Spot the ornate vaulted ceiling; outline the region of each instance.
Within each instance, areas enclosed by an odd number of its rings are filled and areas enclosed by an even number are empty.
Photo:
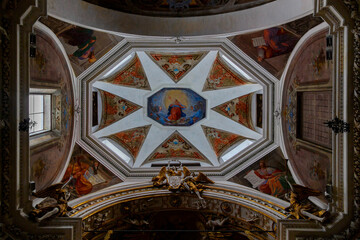
[[[154,172],[150,167],[155,163],[165,163],[170,160],[181,160],[184,164],[195,163],[199,166],[218,169],[226,163],[233,162],[232,165],[238,166],[251,155],[251,150],[261,147],[266,147],[271,137],[263,132],[263,127],[256,127],[255,119],[265,123],[269,122],[268,115],[263,113],[263,106],[256,103],[256,96],[270,93],[269,84],[273,83],[268,79],[258,79],[255,68],[243,67],[242,57],[226,53],[222,49],[216,50],[223,43],[215,43],[197,52],[195,47],[180,48],[175,45],[162,47],[160,51],[153,48],[150,41],[146,47],[130,49],[121,54],[116,53],[112,56],[115,60],[111,64],[104,63],[95,70],[96,77],[83,77],[83,85],[89,92],[84,96],[84,101],[95,102],[95,107],[88,105],[87,113],[84,122],[92,130],[83,137],[84,142],[101,144],[101,151],[107,152],[102,159],[113,165],[117,163],[124,164],[131,169],[127,175],[139,168],[149,168],[147,172]],[[235,160],[235,156],[243,155],[243,161]],[[92,122],[95,116],[99,124]],[[93,148],[94,154],[99,148]],[[122,168],[117,171],[125,172]],[[99,96],[90,98],[87,96]]]
[[[11,188],[11,195],[1,194],[1,220],[14,218],[27,231],[52,232],[53,224],[59,233],[68,226],[63,239],[73,239],[76,235],[91,239],[124,237],[123,231],[175,227],[182,223],[185,229],[206,229],[207,235],[197,234],[197,238],[268,239],[295,239],[295,235],[310,236],[314,233],[326,236],[348,226],[352,213],[352,142],[352,133],[334,133],[323,123],[336,116],[345,121],[352,121],[350,68],[351,54],[347,54],[351,33],[347,27],[350,21],[344,4],[333,1],[291,0],[263,1],[141,1],[112,1],[50,0],[47,8],[49,15],[32,24],[41,14],[38,9],[46,10],[46,1],[40,0],[33,4],[23,2],[18,14],[10,15],[16,20],[11,32],[5,23],[1,53],[18,63],[10,73],[8,63],[4,68],[4,104],[10,103],[13,116],[1,124],[1,131],[13,133],[8,141],[1,140],[1,147],[6,158],[1,183]],[[60,213],[70,218],[55,219],[43,224],[21,222],[33,209],[40,199],[30,195],[34,189],[39,192],[54,183],[62,183],[70,193],[69,210]],[[28,86],[31,93],[39,94],[51,90],[53,95],[54,127],[49,135],[30,136],[25,132],[15,119],[28,117]],[[200,170],[214,181],[182,193],[158,187],[150,181],[169,160],[179,160],[196,176]],[[311,210],[297,201],[292,187],[309,188],[317,197],[309,200]],[[35,49],[32,34],[31,53],[34,58],[28,58],[28,36],[34,26],[39,46]],[[172,234],[144,234],[150,240],[160,236],[165,239]],[[15,35],[14,50],[9,57],[6,51]],[[21,236],[9,226],[5,236]],[[312,16],[313,12],[327,20],[330,25]],[[329,214],[329,218],[320,218],[320,209]],[[117,231],[112,237],[108,237],[108,229]],[[126,237],[131,238],[141,237],[135,233]],[[3,6],[13,5],[12,1],[6,1]],[[224,232],[211,234],[214,229]],[[23,13],[28,16],[17,19]]]

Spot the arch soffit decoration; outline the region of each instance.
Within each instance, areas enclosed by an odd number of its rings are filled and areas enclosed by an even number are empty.
[[[278,239],[292,239],[298,236],[310,237],[315,236],[329,236],[332,234],[338,234],[339,229],[348,228],[338,235],[345,235],[353,231],[352,227],[347,225],[353,216],[353,201],[352,197],[354,184],[352,180],[352,167],[347,163],[351,161],[353,154],[353,132],[340,134],[333,134],[332,139],[333,144],[331,165],[332,173],[331,187],[336,193],[333,200],[333,211],[338,212],[340,216],[333,222],[325,227],[321,227],[312,222],[302,222],[291,220],[279,220],[278,223],[279,228]],[[350,124],[354,121],[353,104],[353,100],[351,94],[347,89],[353,89],[352,63],[347,61],[352,58],[347,52],[352,47],[353,41],[350,31],[353,26],[353,21],[350,17],[349,13],[343,2],[323,1],[315,1],[315,15],[323,18],[329,26],[329,32],[333,37],[333,61],[335,62],[332,73],[333,110],[332,117],[337,116]],[[282,76],[283,84],[286,76],[286,70]],[[321,205],[321,203],[315,201],[316,204]]]
[[[40,31],[48,37],[56,46],[62,54],[65,60],[66,64],[66,65],[69,70],[70,79],[72,84],[71,90],[74,106],[72,106],[74,110],[78,104],[79,100],[78,93],[78,86],[74,72],[71,66],[71,64],[67,54],[63,46],[56,35],[46,26],[38,21],[34,24],[34,29],[36,29]],[[66,159],[62,164],[61,170],[58,175],[54,180],[53,183],[57,183],[61,181],[61,179],[64,174],[66,170],[66,167],[70,161],[77,137],[77,133],[75,125],[77,121],[76,111],[73,111],[72,122],[73,127],[71,139],[71,146],[69,150],[69,153]]]
[[[108,31],[114,34],[119,33],[125,36],[138,35],[160,37],[177,37],[206,36],[212,35],[222,37],[244,33],[251,31],[264,29],[270,27],[279,25],[302,17],[312,13],[314,7],[313,0],[304,0],[300,1],[294,0],[279,0],[241,11],[241,14],[234,12],[207,16],[179,18],[171,17],[153,17],[130,14],[104,8],[79,0],[52,0],[48,2],[48,14],[54,17],[76,25],[87,27],[103,31]],[[280,13],[274,15],[269,19],[269,12]]]
[[[196,204],[197,200],[196,196],[185,194],[173,194],[165,189],[161,190],[152,186],[151,182],[135,183],[130,185],[119,184],[70,202],[73,209],[67,216],[80,218],[85,222],[91,222],[91,219],[101,213],[114,211],[115,212],[124,205],[134,205],[131,209],[134,214],[139,214],[138,209],[142,212],[149,211],[159,211],[182,210],[201,211]],[[203,192],[203,196],[211,207],[206,209],[206,213],[212,213],[219,214],[238,221],[243,222],[250,221],[244,216],[244,212],[253,213],[262,220],[254,224],[259,228],[265,231],[270,231],[270,238],[276,238],[277,220],[286,218],[287,213],[284,209],[290,204],[274,197],[259,193],[253,189],[226,182],[219,182],[214,185],[210,186]],[[148,205],[150,200],[156,202],[159,198],[163,199],[161,207],[151,209],[151,202],[149,208],[143,205]],[[174,197],[180,199],[181,204],[178,206],[171,206],[170,200]],[[231,212],[224,211],[221,206],[225,203],[231,205]],[[121,217],[121,211],[117,214]],[[266,222],[271,224],[267,226]]]

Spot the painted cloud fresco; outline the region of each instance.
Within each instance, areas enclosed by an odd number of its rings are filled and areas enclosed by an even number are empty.
[[[206,113],[206,100],[191,90],[190,89],[176,88],[165,88],[148,98],[148,116],[159,123],[165,126],[190,126],[204,118]]]
[[[41,18],[40,22],[44,24],[51,29],[60,40],[65,50],[69,57],[71,64],[76,75],[78,75],[88,68],[88,67],[105,54],[119,42],[123,39],[117,36],[88,29],[69,24],[61,21],[55,18],[49,16],[45,18]]]

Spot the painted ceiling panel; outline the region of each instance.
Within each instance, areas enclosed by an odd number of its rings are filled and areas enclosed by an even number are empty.
[[[209,74],[204,85],[203,91],[214,90],[233,87],[250,83],[238,74],[231,70],[219,56],[218,55],[214,62]]]
[[[246,139],[245,137],[232,133],[214,128],[209,127],[205,126],[202,126],[205,135],[206,135],[207,139],[218,157],[234,144],[242,140]]]
[[[156,63],[168,74],[175,83],[177,83],[200,62],[206,53],[204,51],[199,53],[189,53],[183,54],[175,53],[171,54],[167,53],[148,53],[154,61]]]
[[[89,29],[70,24],[57,19],[50,16],[47,16],[40,18],[40,22],[42,23],[52,30],[53,33],[58,37],[66,52],[69,57],[70,62],[74,71],[75,75],[79,75],[95,62],[103,56],[119,42],[124,38],[117,36],[102,32],[96,31]]]
[[[151,126],[151,125],[141,127],[135,128],[121,132],[106,137],[111,139],[120,145],[124,148],[128,150],[129,154],[131,154],[135,160],[142,146]]]
[[[289,57],[295,46],[302,36],[308,31],[324,21],[319,17],[314,17],[312,14],[285,24],[270,28],[245,34],[237,35],[229,38],[232,42],[246,54],[254,60],[256,61],[271,74],[280,79]]]
[[[125,117],[141,108],[141,106],[136,105],[136,104],[129,101],[120,97],[105,91],[99,90],[101,96],[102,106],[102,113],[101,122],[99,128],[100,129],[110,125],[111,124],[116,122],[121,119],[125,118]]]
[[[231,100],[225,103],[220,105],[213,108],[211,109],[249,128],[253,130],[254,130],[254,127],[252,123],[251,114],[251,103],[252,95],[254,94],[251,93]]]
[[[71,160],[67,168],[62,180],[63,183],[68,182],[66,187],[71,194],[71,199],[75,199],[84,195],[98,191],[102,189],[118,183],[122,182],[119,178],[87,152],[84,149],[77,145],[75,145],[71,158]]]
[[[179,132],[176,131],[158,147],[155,150],[146,160],[144,164],[146,163],[166,160],[175,159],[194,160],[203,162],[210,163],[203,154],[192,145],[187,139],[182,136]]]
[[[114,84],[130,87],[148,90],[151,90],[149,83],[146,76],[145,72],[137,55],[135,55],[135,57],[120,71],[113,76],[103,80],[102,81]]]

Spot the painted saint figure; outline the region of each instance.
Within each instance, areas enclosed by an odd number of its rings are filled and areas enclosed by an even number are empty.
[[[168,110],[167,119],[171,121],[176,121],[183,117],[187,116],[185,115],[187,114],[183,113],[183,109],[187,108],[183,105],[176,99],[170,106],[169,104]]]
[[[266,45],[262,45],[258,47],[258,61],[260,62],[264,59],[270,58],[273,57],[290,52],[294,47],[297,41],[297,38],[284,30],[283,28],[276,27],[272,27],[274,28],[265,29],[263,33],[263,35]]]
[[[68,45],[79,47],[78,48],[71,56],[73,56],[81,60],[87,59],[91,63],[95,62],[96,60],[94,52],[94,45],[96,41],[96,37],[94,36],[93,35],[94,31],[92,30],[79,27],[74,27],[60,34]]]
[[[261,192],[275,196],[278,196],[286,193],[289,188],[289,187],[284,177],[284,172],[283,172],[278,169],[267,167],[264,160],[260,160],[260,168],[253,172],[260,178],[265,180],[264,181],[260,186],[259,184],[258,188]]]
[[[87,173],[89,169],[89,165],[87,164],[83,161],[80,161],[84,158],[85,158],[84,154],[79,156],[75,156],[75,161],[74,163],[70,163],[68,167],[62,180],[62,182],[66,182],[70,179],[75,182],[74,183],[76,192],[80,195],[84,195],[90,193],[92,190],[93,186],[91,182],[86,178],[86,173]]]

